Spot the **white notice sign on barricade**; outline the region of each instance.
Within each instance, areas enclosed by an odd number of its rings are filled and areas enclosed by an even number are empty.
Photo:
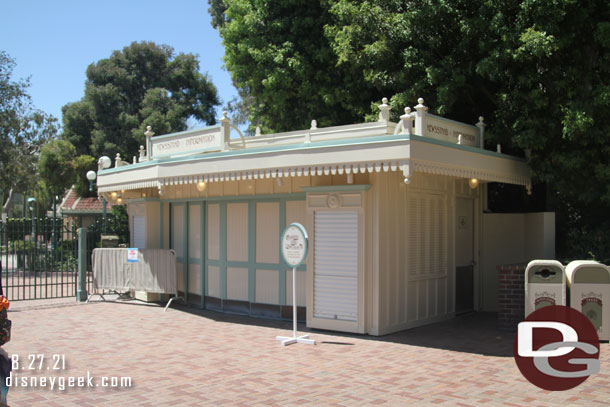
[[[128,248],[127,251],[127,261],[130,262],[138,262],[138,248]]]

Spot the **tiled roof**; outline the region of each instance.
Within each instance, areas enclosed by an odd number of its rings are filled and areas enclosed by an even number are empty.
[[[79,197],[74,188],[70,188],[65,195],[59,208],[61,212],[65,213],[78,212],[98,213],[102,213],[103,209],[103,202],[101,198],[95,197]],[[107,202],[107,211],[109,211],[113,204]]]

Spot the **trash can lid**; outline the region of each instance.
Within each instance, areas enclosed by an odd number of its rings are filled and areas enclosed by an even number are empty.
[[[596,261],[588,260],[577,260],[569,263],[566,267],[566,274],[569,284],[578,283],[593,283],[610,284],[610,271],[607,266]]]
[[[560,284],[565,284],[565,276],[563,264],[556,260],[533,260],[528,263],[525,273],[525,283],[540,283],[547,284],[551,283]]]

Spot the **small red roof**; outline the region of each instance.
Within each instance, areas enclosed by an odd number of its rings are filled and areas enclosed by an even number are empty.
[[[66,193],[59,207],[60,212],[68,214],[69,213],[81,212],[96,213],[103,213],[103,202],[101,198],[95,197],[80,197],[72,187]],[[107,202],[107,211],[109,211],[112,206],[111,202]]]

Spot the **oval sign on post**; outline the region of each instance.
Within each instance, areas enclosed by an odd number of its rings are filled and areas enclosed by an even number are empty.
[[[291,267],[297,267],[303,263],[306,257],[308,249],[308,235],[302,224],[294,222],[287,226],[282,234],[281,241],[281,251],[284,261]]]
[[[276,336],[276,340],[280,340],[283,346],[295,343],[316,344],[315,340],[309,339],[308,335],[297,337],[297,317],[296,282],[296,268],[302,264],[307,256],[308,246],[308,235],[303,225],[295,222],[288,225],[284,230],[281,236],[280,249],[284,260],[292,269],[293,330],[293,337]]]

